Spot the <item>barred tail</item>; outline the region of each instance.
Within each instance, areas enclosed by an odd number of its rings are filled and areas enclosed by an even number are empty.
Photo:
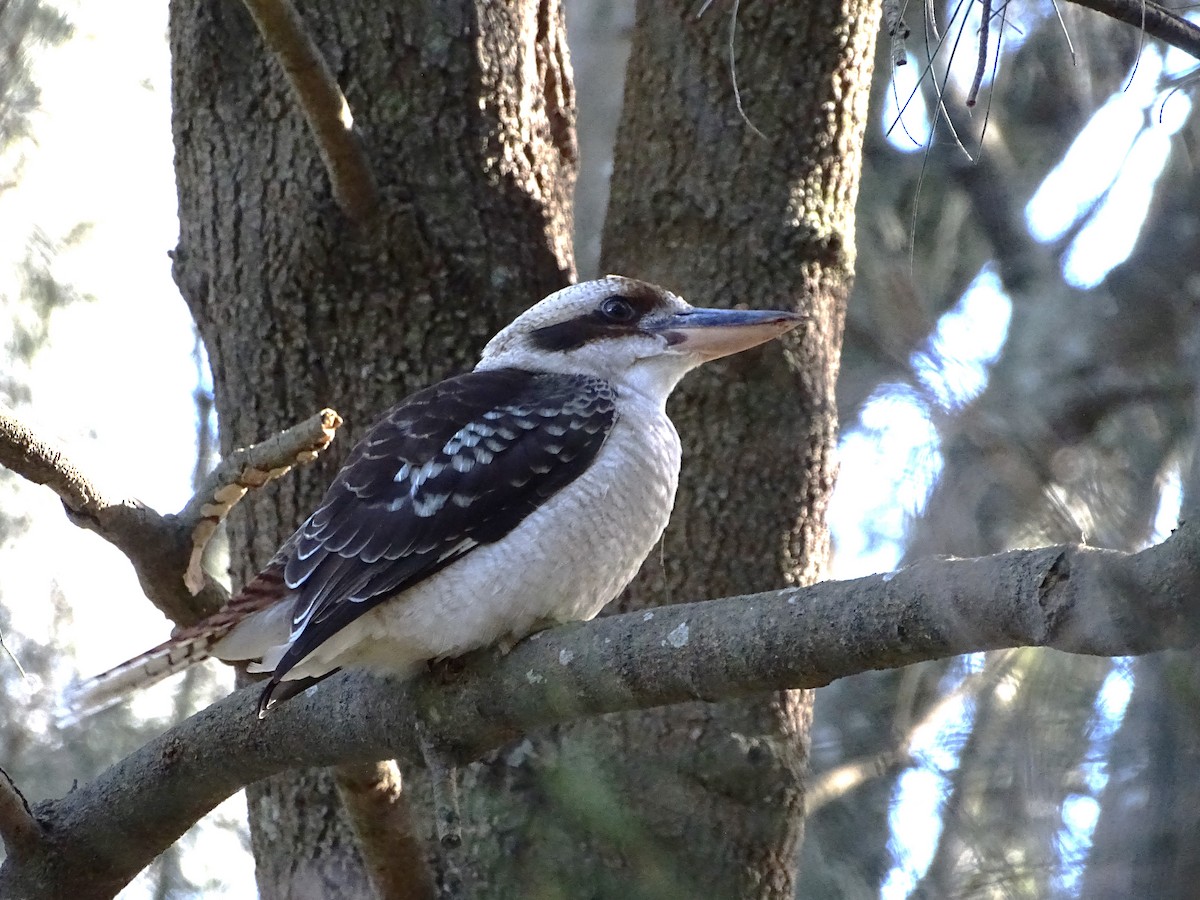
[[[152,685],[209,657],[211,648],[222,636],[221,630],[169,640],[100,674],[75,685],[67,693],[66,702],[69,718],[77,720],[101,711],[120,702],[130,693]]]
[[[261,656],[264,648],[286,641],[290,620],[288,609],[279,602],[288,596],[283,574],[284,553],[291,546],[289,541],[262,572],[244,586],[240,592],[216,613],[189,627],[177,628],[169,640],[99,675],[77,684],[67,694],[64,721],[76,721],[114,705],[130,693],[152,685],[211,656],[215,646],[232,632],[234,640],[221,646],[221,659],[252,659]],[[261,629],[235,630],[236,626],[261,613],[268,613],[263,625],[275,624],[283,629],[282,635],[261,634]],[[279,614],[272,616],[270,610],[278,607]]]

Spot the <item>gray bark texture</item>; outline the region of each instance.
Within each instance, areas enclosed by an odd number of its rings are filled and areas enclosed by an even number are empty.
[[[628,610],[703,594],[745,592],[781,583],[809,583],[824,569],[829,548],[823,513],[832,485],[836,418],[833,394],[845,307],[854,266],[854,220],[877,10],[867,3],[775,4],[713,9],[697,21],[691,4],[644,2],[638,8],[600,266],[673,285],[699,303],[801,308],[812,321],[788,347],[786,362],[773,347],[698,374],[687,383],[671,409],[686,451],[679,497],[659,565],[648,565],[618,608]],[[795,691],[719,705],[695,704],[582,723],[564,737],[561,753],[567,760],[619,760],[614,748],[631,748],[636,764],[591,765],[588,769],[640,833],[651,835],[675,866],[645,880],[637,896],[792,897],[801,827],[811,695]],[[617,849],[625,869],[634,871],[649,858],[643,843],[616,849],[611,842],[601,860]]]
[[[347,420],[346,433],[325,461],[275,489],[253,496],[229,521],[235,584],[246,581],[312,507],[344,453],[375,415],[413,389],[471,366],[483,342],[519,310],[570,280],[569,203],[575,168],[572,91],[559,4],[553,0],[501,4],[468,2],[393,5],[304,3],[304,21],[345,95],[380,191],[379,203],[369,220],[350,222],[338,207],[309,126],[249,15],[239,4],[179,2],[172,5],[173,107],[181,228],[174,272],[210,352],[223,450],[246,444],[324,406],[335,406]],[[248,793],[260,894],[265,898],[370,896],[352,834],[328,773],[283,774],[255,785]]]

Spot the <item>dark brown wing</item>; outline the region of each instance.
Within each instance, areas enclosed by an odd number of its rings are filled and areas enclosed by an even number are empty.
[[[616,420],[615,393],[610,383],[598,378],[504,369],[464,374],[421,391],[390,410],[356,446],[320,505],[289,543],[283,573],[288,588],[295,594],[292,645],[278,663],[264,697],[264,709],[275,683],[325,640],[372,607],[426,578],[478,546],[500,540],[548,498],[579,476],[592,462]]]

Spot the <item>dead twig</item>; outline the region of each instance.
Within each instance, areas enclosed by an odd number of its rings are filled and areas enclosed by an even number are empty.
[[[310,461],[329,444],[342,419],[332,410],[324,410],[313,417],[261,443],[233,453],[219,465],[178,515],[163,515],[133,497],[108,495],[58,449],[10,414],[0,411],[0,464],[32,482],[49,487],[58,494],[71,521],[100,535],[123,552],[132,564],[147,597],[176,624],[189,625],[220,608],[228,599],[228,591],[199,568],[200,556],[215,527],[247,490],[263,485],[295,465]]]
[[[287,473],[294,465],[302,465],[315,459],[332,441],[343,420],[335,410],[326,408],[303,422],[260,443],[234,451],[221,461],[215,469],[202,480],[193,497],[179,514],[176,520],[191,533],[191,551],[184,577],[185,586],[195,594],[204,586],[204,575],[201,565],[204,549],[221,522],[247,493]]]
[[[971,108],[976,105],[978,95],[987,67],[987,55],[990,32],[991,6],[991,0],[980,0],[982,7],[976,70],[966,99],[966,105]]]
[[[1145,0],[1070,0],[1078,5],[1101,13],[1122,22],[1139,28],[1144,34],[1158,39],[1187,53],[1200,60],[1200,27],[1161,5]]]

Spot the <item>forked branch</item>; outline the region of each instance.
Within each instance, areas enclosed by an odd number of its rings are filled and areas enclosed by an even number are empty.
[[[94,480],[82,472],[59,450],[11,415],[0,411],[0,464],[31,481],[48,486],[58,494],[71,521],[99,534],[127,555],[148,598],[176,624],[189,625],[219,608],[229,598],[224,588],[200,569],[200,557],[218,523],[247,491],[287,472],[292,466],[308,462],[328,446],[342,420],[335,411],[326,409],[305,421],[261,443],[234,452],[217,466],[179,515],[163,515],[133,497],[107,495]]]

